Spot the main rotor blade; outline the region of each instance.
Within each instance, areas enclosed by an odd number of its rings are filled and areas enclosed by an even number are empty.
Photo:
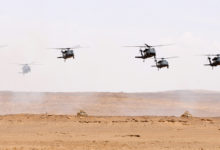
[[[69,47],[67,48],[47,48],[49,49],[62,50],[73,49]]]
[[[138,48],[148,47],[146,46],[122,46],[125,47],[140,47]]]
[[[72,49],[83,48],[79,45],[75,45],[77,46],[69,47]]]
[[[7,47],[7,45],[0,45],[0,49],[1,48]]]
[[[220,54],[205,54],[203,55],[195,55],[198,56],[220,56]]]
[[[163,45],[152,45],[154,46],[147,45],[150,47],[160,47],[174,45],[172,44],[167,44]]]
[[[24,66],[25,65],[29,65],[27,64],[16,64],[19,65]]]
[[[18,65],[24,65],[26,64],[16,63],[11,63],[9,64]]]
[[[51,49],[63,50],[72,49],[84,48],[79,45],[77,45],[72,47],[68,47],[56,48],[48,48]]]
[[[30,62],[32,63],[28,63],[28,65],[42,65],[44,64],[39,64],[35,62]]]
[[[178,58],[178,56],[171,56],[173,57],[168,57],[156,58],[159,59],[169,59]]]
[[[30,62],[32,63],[11,63],[9,64],[22,65],[42,65],[44,64],[39,64],[35,62]]]
[[[152,46],[145,43],[143,46],[122,46],[125,47],[137,47],[141,48],[146,47],[144,48],[156,47],[169,46],[174,44],[159,45],[154,45]]]

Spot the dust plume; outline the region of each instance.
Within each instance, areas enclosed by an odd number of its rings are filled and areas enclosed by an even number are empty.
[[[42,113],[59,114],[75,114],[81,110],[83,110],[90,115],[101,116],[143,116],[147,115],[168,116],[179,116],[187,110],[195,116],[220,116],[220,101],[218,100],[220,93],[216,92],[200,91],[169,91],[167,92],[145,93],[110,93],[106,92],[68,93],[46,93],[40,92],[36,93],[20,92],[0,92],[0,105],[1,107],[0,114],[16,114],[25,113],[38,114]]]

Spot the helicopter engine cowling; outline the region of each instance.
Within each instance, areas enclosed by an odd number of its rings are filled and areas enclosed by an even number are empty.
[[[150,48],[149,51],[151,53],[156,53],[155,48]]]

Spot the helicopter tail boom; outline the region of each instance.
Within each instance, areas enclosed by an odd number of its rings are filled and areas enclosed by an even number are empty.
[[[157,67],[157,65],[153,65],[150,67]]]
[[[144,59],[143,56],[135,56],[135,58],[140,58]]]

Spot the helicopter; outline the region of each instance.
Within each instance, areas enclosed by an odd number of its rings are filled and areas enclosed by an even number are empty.
[[[18,65],[22,65],[22,72],[18,72],[21,73],[24,75],[27,74],[31,72],[31,69],[30,64],[20,64]]]
[[[155,61],[156,65],[151,66],[153,67],[157,67],[158,69],[158,70],[162,68],[167,67],[168,70],[169,68],[169,64],[167,60],[166,59],[178,58],[176,57],[178,56],[174,56],[172,57],[160,58],[156,58]],[[157,60],[158,59],[160,60]]]
[[[220,65],[220,54],[208,54],[210,55],[206,55],[204,56],[208,56],[209,64],[205,64],[205,66],[211,66],[212,68],[217,66]],[[216,56],[213,58],[209,57],[211,56]]]
[[[15,64],[22,66],[21,68],[21,72],[18,72],[24,75],[30,73],[31,71],[31,66],[34,65],[39,65],[41,64],[37,64],[33,62],[31,63],[17,64],[17,63]]]
[[[50,48],[52,49],[56,49],[61,50],[62,56],[57,57],[57,58],[61,58],[64,59],[65,62],[67,60],[65,59],[72,58],[74,59],[75,57],[73,49],[74,51],[74,49],[83,48],[79,45],[73,47],[59,48]]]
[[[145,43],[143,46],[124,46],[127,47],[139,47],[140,48],[140,52],[141,56],[135,56],[135,58],[139,58],[144,60],[143,61],[148,58],[154,57],[156,60],[156,51],[154,47],[157,47],[168,46],[172,44],[162,45],[156,45],[152,46]],[[141,49],[144,48],[144,50]]]

